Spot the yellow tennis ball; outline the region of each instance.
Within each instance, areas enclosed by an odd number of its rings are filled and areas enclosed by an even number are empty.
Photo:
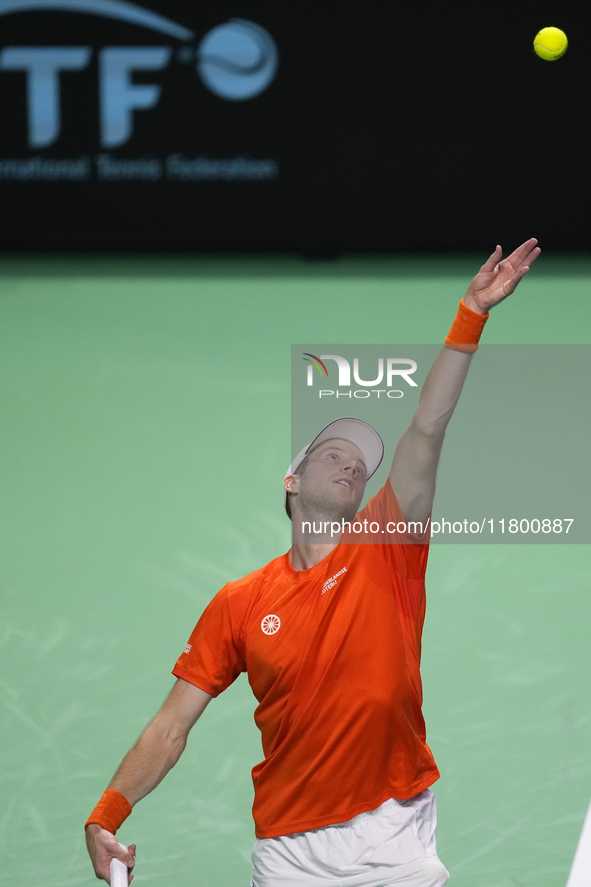
[[[545,27],[539,31],[534,40],[534,49],[537,55],[544,60],[551,61],[558,59],[565,53],[568,45],[568,41],[565,33],[560,29],[553,27]]]

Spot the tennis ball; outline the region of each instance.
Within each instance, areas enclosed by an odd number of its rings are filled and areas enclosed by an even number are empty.
[[[568,41],[565,33],[560,29],[553,27],[546,27],[539,31],[534,40],[534,49],[537,55],[544,60],[551,61],[558,59],[565,53],[568,45]]]

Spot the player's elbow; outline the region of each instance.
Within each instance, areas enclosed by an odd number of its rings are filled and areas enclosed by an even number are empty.
[[[417,445],[430,448],[438,452],[441,447],[445,433],[446,428],[450,417],[445,414],[438,415],[428,414],[422,415],[417,411],[411,423],[410,431]]]
[[[157,736],[159,741],[167,745],[175,747],[181,754],[185,747],[186,747],[190,726],[186,721],[164,715],[161,711],[151,722],[150,727]]]

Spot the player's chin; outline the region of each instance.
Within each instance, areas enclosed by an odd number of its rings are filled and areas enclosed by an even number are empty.
[[[335,500],[335,504],[339,509],[344,520],[351,520],[357,513],[360,503],[360,498],[358,490],[353,490],[342,487],[343,493],[337,493]]]
[[[349,513],[354,508],[356,513],[357,497],[354,491],[349,488],[337,485],[337,492],[331,498],[337,508],[345,513]]]
[[[338,497],[338,501],[348,502],[352,499],[356,498],[358,494],[358,489],[344,484],[336,483],[334,486],[336,491],[336,496]]]
[[[343,514],[342,519],[346,522],[352,522],[354,519],[358,511],[359,503],[355,502],[348,507]]]

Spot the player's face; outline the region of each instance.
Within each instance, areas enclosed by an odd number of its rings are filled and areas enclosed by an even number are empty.
[[[357,511],[363,495],[367,478],[367,469],[362,453],[354,443],[340,438],[324,442],[311,452],[305,471],[299,482],[300,507],[305,510],[308,505],[329,515],[334,515],[348,519],[352,518]]]

